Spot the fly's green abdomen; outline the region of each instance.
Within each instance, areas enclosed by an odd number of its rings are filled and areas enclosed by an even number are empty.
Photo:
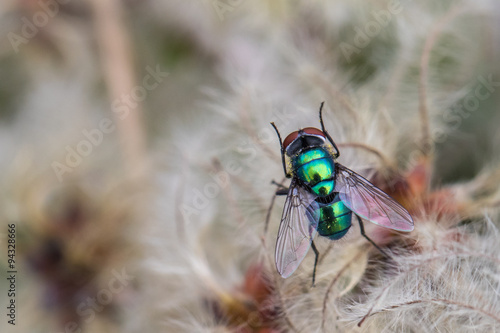
[[[335,240],[342,238],[347,232],[351,226],[352,211],[343,204],[340,200],[337,193],[333,202],[326,204],[320,203],[318,215],[319,215],[319,220],[317,230],[320,235]]]
[[[294,169],[298,178],[311,186],[312,190],[316,195],[324,197],[332,193],[335,186],[333,178],[334,179],[335,168],[333,159],[330,153],[324,147],[318,147],[298,154],[292,161]]]

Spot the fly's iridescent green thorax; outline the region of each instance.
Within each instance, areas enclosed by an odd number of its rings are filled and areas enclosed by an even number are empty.
[[[315,194],[321,197],[325,197],[329,195],[333,192],[335,185],[334,179],[335,173],[335,164],[329,151],[324,147],[320,146],[302,150],[296,155],[292,157],[292,167],[296,175],[300,180],[309,185]]]

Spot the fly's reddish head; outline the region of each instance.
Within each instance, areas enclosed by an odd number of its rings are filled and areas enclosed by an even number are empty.
[[[322,136],[321,137],[325,138],[325,137],[324,133],[320,130],[316,128],[310,127],[308,127],[301,130],[292,132],[287,136],[283,142],[283,148],[286,149],[288,145],[294,141],[299,135],[299,132],[303,132],[307,134]]]

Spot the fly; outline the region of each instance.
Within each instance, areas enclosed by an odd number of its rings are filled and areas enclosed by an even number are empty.
[[[311,127],[298,130],[288,135],[283,142],[275,123],[271,123],[277,133],[280,143],[283,168],[286,177],[292,179],[288,189],[281,187],[275,194],[280,195],[287,195],[277,237],[275,256],[276,267],[282,277],[287,278],[296,270],[312,245],[315,256],[313,275],[313,286],[315,278],[316,267],[319,253],[314,244],[313,239],[317,233],[332,240],[337,240],[343,237],[351,227],[352,214],[357,217],[361,234],[380,251],[385,254],[365,233],[362,218],[383,227],[395,230],[408,232],[414,230],[414,223],[408,211],[387,194],[363,177],[336,161],[340,154],[339,150],[324,126],[322,115],[323,102],[319,111],[321,130]],[[291,170],[287,170],[285,155],[291,160]]]

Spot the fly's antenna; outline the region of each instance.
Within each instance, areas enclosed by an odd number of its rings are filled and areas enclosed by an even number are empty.
[[[324,103],[324,101],[323,101],[320,106],[319,115],[320,122],[322,131],[335,149],[336,151],[335,158],[338,158],[340,155],[338,148],[333,140],[329,134],[326,130],[324,124],[322,114]]]
[[[269,123],[272,125],[276,132],[279,139],[280,145],[281,150],[283,150],[282,140],[279,132],[277,127],[276,126],[274,122]]]
[[[322,117],[322,113],[323,107],[325,102],[323,102],[325,101],[321,102],[319,111],[319,115],[321,123],[323,122]]]
[[[286,168],[285,157],[284,153],[285,154],[283,146],[281,137],[278,129],[274,123],[274,122],[269,123],[272,125],[276,132],[279,139],[281,152],[282,162],[283,167],[285,175],[288,178],[290,178],[290,176],[287,171]]]
[[[323,132],[325,132],[325,128],[322,115],[323,107],[325,102],[323,102],[325,101],[321,102],[319,112],[319,116],[320,122],[322,129]]]

